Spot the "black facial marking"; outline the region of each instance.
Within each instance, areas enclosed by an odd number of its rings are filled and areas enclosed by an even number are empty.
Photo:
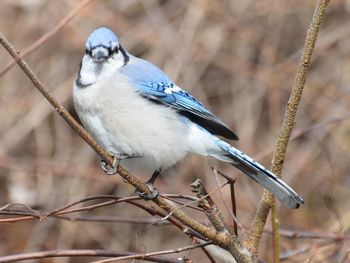
[[[127,65],[127,63],[128,63],[130,59],[127,53],[124,48],[123,48],[120,44],[119,49],[121,52],[123,56],[124,60],[124,64],[123,66]]]
[[[92,54],[92,51],[90,49],[86,49],[85,52],[85,54],[90,56],[91,58]]]
[[[110,47],[108,47],[104,45],[101,44],[99,45],[94,46],[89,49],[88,48],[85,50],[85,54],[91,56],[92,56],[92,50],[94,50],[96,48],[103,47],[101,48],[107,49],[108,53],[108,55],[109,57],[113,55],[114,53],[118,53],[119,52],[118,48],[113,49]]]
[[[118,48],[113,49],[110,47],[106,49],[108,49],[108,55],[110,58],[113,54],[117,54],[119,52]]]
[[[80,74],[82,66],[82,62],[81,60],[79,67],[78,75],[76,81],[76,85],[80,88],[84,88],[90,85],[92,84],[86,84],[82,83],[81,78],[81,74]]]

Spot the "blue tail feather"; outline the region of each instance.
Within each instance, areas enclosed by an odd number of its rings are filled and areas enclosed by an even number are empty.
[[[286,206],[290,208],[298,208],[304,201],[294,190],[283,181],[272,173],[263,166],[245,154],[222,140],[218,139],[215,144],[220,147],[224,151],[225,160],[229,160],[231,164],[238,169],[268,190],[270,192]]]

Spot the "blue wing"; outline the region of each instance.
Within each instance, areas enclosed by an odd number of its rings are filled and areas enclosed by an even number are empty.
[[[177,87],[165,73],[152,64],[146,61],[130,55],[130,62],[120,69],[121,73],[130,79],[137,89],[140,95],[156,103],[160,103],[174,108],[179,114],[183,115],[189,119],[215,135],[219,135],[234,140],[238,140],[238,137],[219,119],[187,92]]]

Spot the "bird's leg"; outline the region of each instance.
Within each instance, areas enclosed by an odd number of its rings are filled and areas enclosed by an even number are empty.
[[[146,185],[149,189],[151,193],[152,194],[147,194],[142,192],[136,191],[137,194],[146,201],[151,200],[155,198],[159,195],[159,191],[154,187],[154,184],[156,180],[160,174],[161,173],[161,169],[159,169],[154,172],[149,180],[145,183]]]
[[[112,166],[107,163],[106,160],[102,159],[100,161],[100,165],[103,171],[108,175],[113,175],[117,173],[121,160],[134,158],[138,158],[138,156],[128,155],[129,154],[118,153],[108,152],[113,159],[113,164]]]

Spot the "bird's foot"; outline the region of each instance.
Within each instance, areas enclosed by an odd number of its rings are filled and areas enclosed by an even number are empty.
[[[112,166],[107,163],[106,160],[102,159],[100,161],[100,165],[103,171],[108,175],[113,175],[117,173],[119,165],[121,161],[122,160],[132,158],[137,158],[133,156],[127,154],[119,153],[108,152],[113,159],[113,164]]]
[[[159,191],[155,188],[153,184],[149,182],[146,182],[145,184],[148,188],[150,192],[150,194],[147,194],[143,192],[136,190],[136,192],[139,196],[140,197],[146,201],[152,200],[156,198],[159,195]]]

